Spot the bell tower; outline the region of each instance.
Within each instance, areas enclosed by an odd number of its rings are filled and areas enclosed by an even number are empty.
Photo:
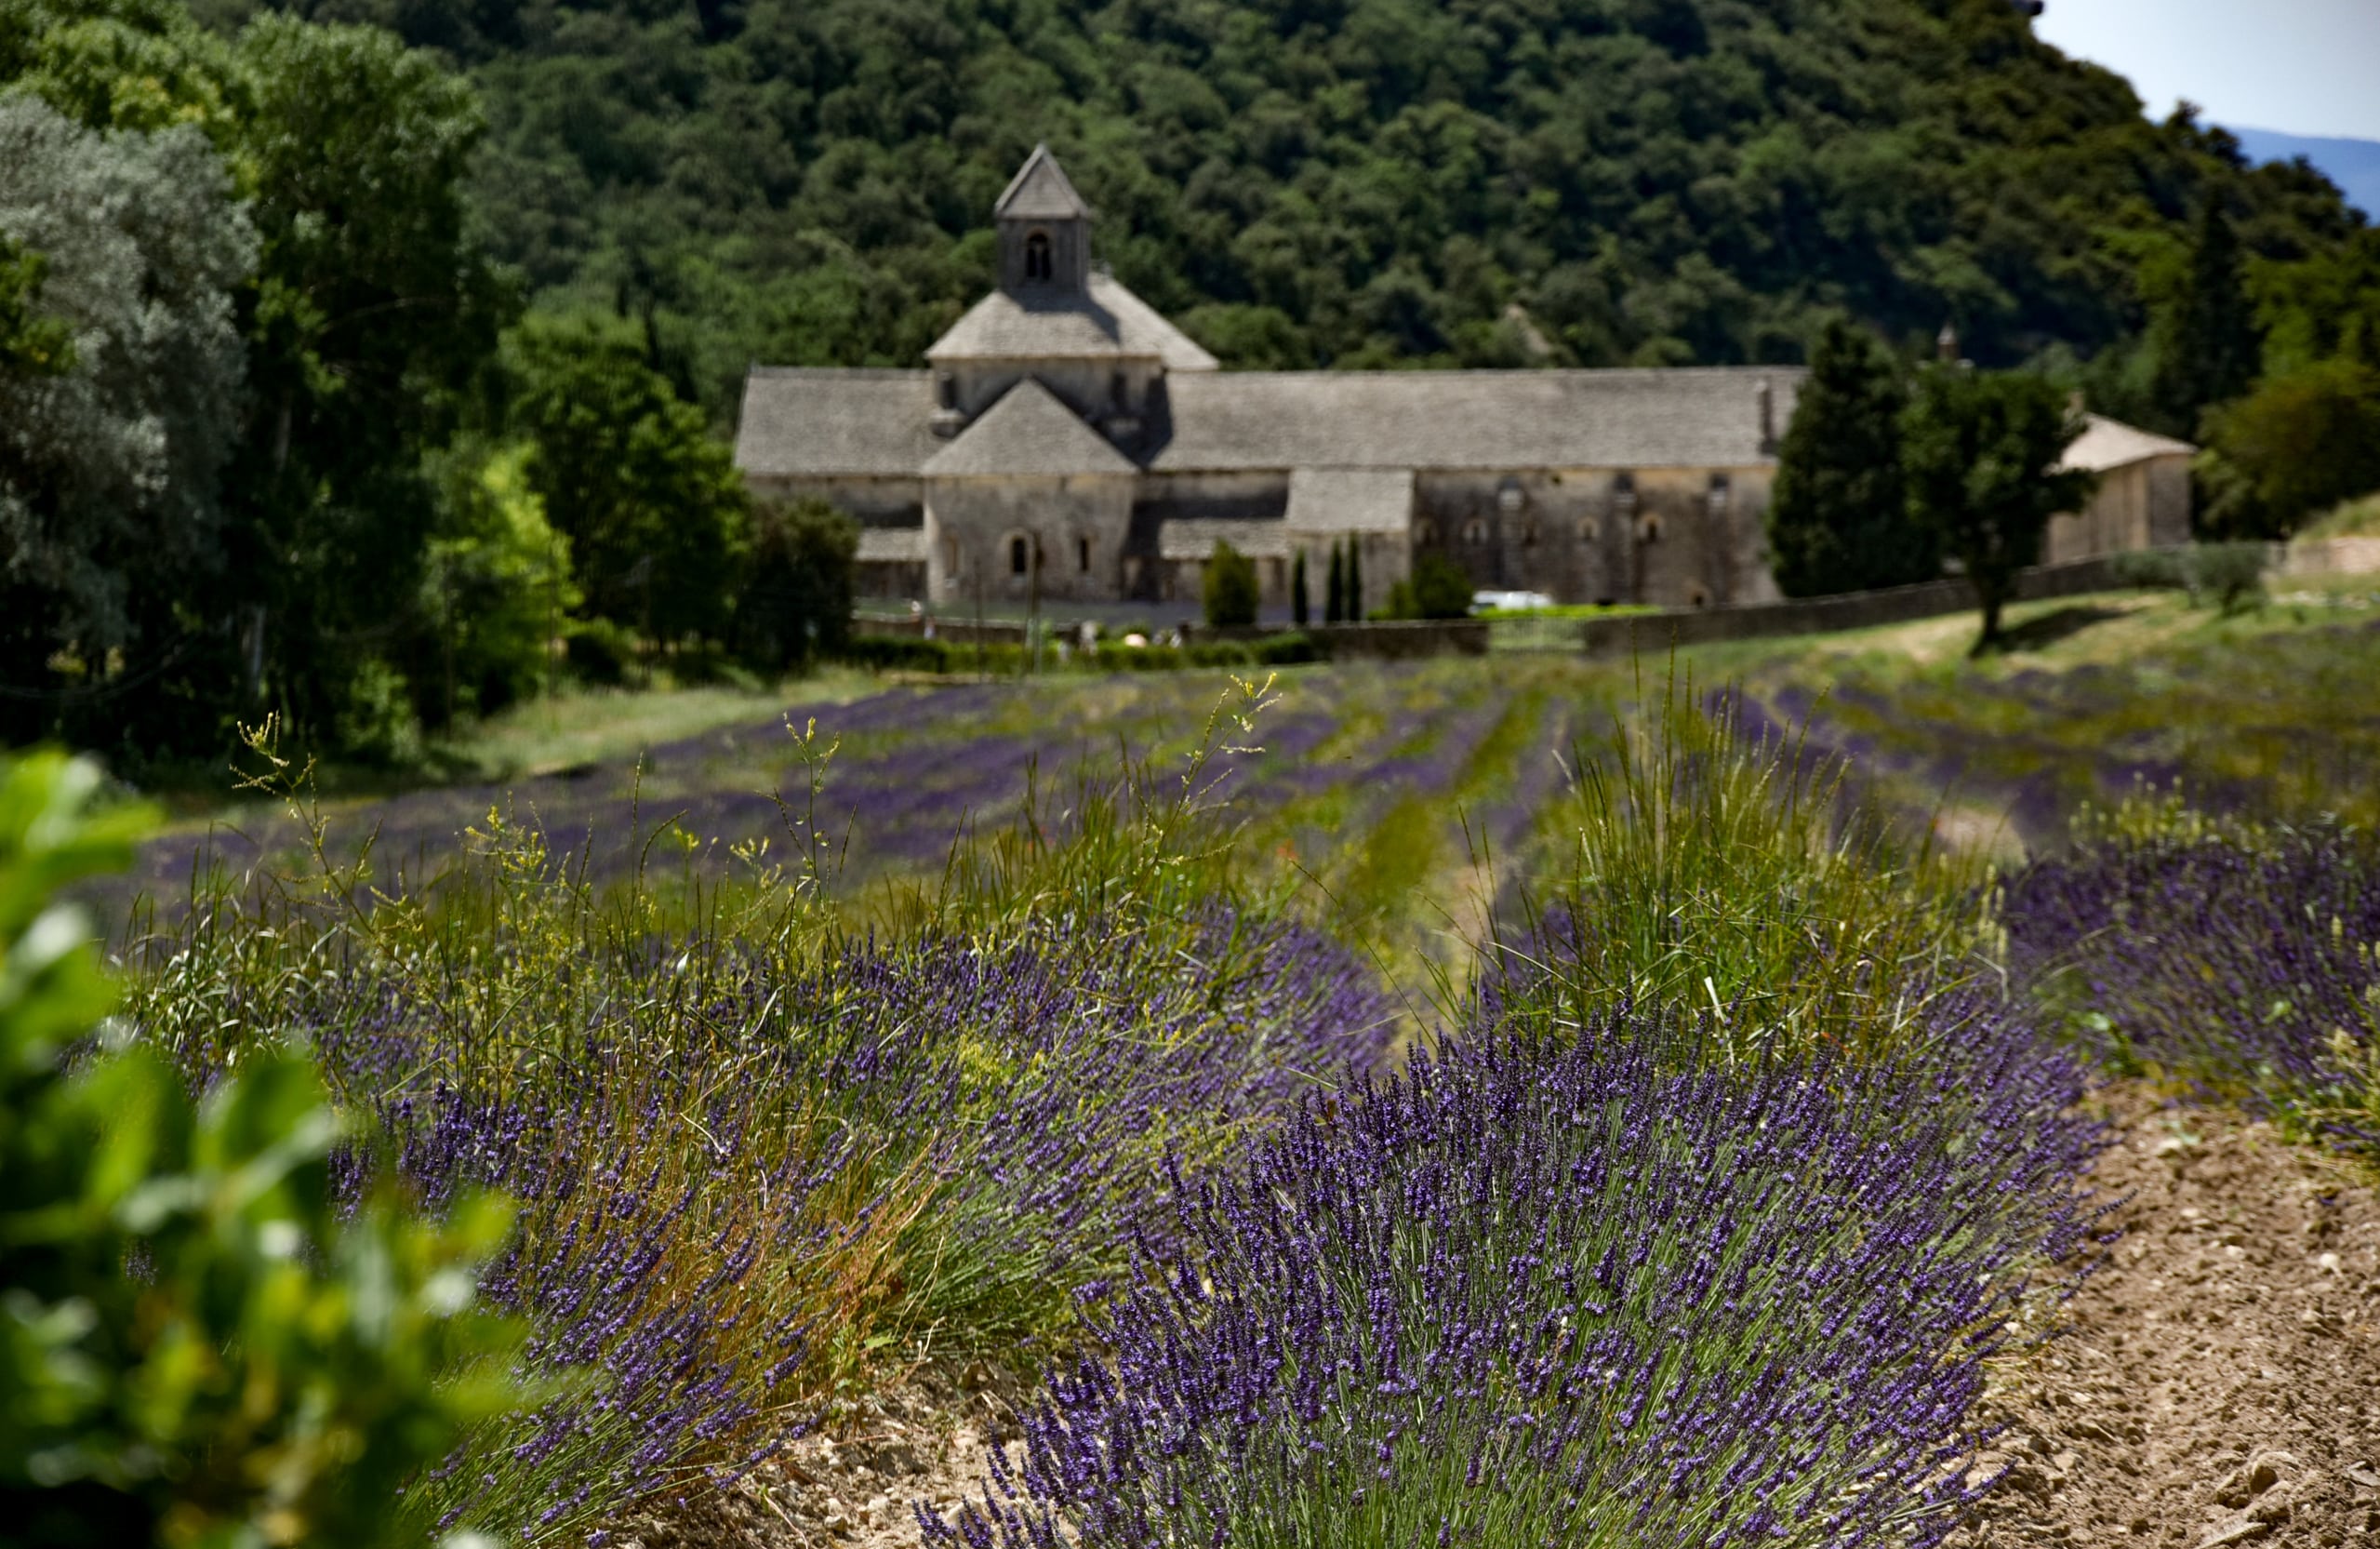
[[[1044,143],[1037,146],[994,207],[1000,254],[1000,289],[1028,306],[1075,303],[1087,295],[1090,272],[1090,211]]]

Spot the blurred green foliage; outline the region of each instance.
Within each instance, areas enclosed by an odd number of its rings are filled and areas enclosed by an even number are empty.
[[[2054,469],[2083,427],[2056,385],[2045,378],[2023,372],[1979,372],[1947,364],[1923,373],[1902,421],[1903,463],[1912,520],[1933,533],[1942,551],[1961,561],[1981,606],[1982,627],[1975,649],[1991,649],[2000,644],[2001,608],[2013,594],[2016,572],[2037,562],[2049,521],[2054,514],[2081,510],[2096,484],[2093,474]]]
[[[1204,621],[1211,628],[1252,627],[1256,621],[1261,594],[1254,562],[1232,547],[1228,541],[1217,540],[1204,568],[1203,579],[1203,603]]]
[[[1797,597],[1913,583],[1940,575],[1939,534],[1908,519],[1902,466],[1900,420],[1909,399],[1896,360],[1872,334],[1839,319],[1828,324],[1817,343],[1789,425],[1781,440],[1775,482],[1765,519],[1773,570],[1785,594]]]
[[[400,1526],[400,1487],[455,1449],[469,1427],[520,1402],[509,1368],[513,1331],[472,1309],[476,1268],[508,1235],[510,1208],[489,1197],[466,1198],[440,1223],[415,1219],[379,1193],[344,1212],[333,1196],[328,1155],[341,1130],[307,1057],[258,1047],[195,1102],[166,1056],[148,1045],[120,1046],[109,1015],[117,999],[76,911],[51,901],[69,882],[124,864],[148,817],[138,808],[90,813],[100,775],[88,763],[39,754],[0,761],[0,1519],[12,1544],[218,1546],[420,1542],[428,1525]]]
[[[1411,579],[1392,583],[1385,610],[1390,618],[1408,620],[1443,620],[1468,617],[1473,594],[1470,578],[1454,562],[1436,553],[1421,553],[1415,557]]]

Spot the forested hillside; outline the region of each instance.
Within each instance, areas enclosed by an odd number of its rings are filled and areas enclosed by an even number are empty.
[[[635,664],[781,672],[841,638],[854,534],[837,514],[756,508],[724,443],[748,364],[909,365],[991,281],[991,204],[1035,141],[1049,140],[1102,213],[1097,241],[1122,278],[1237,367],[1799,362],[1832,319],[1879,336],[1881,371],[1928,357],[1945,322],[1984,366],[2032,366],[2107,413],[2207,443],[2199,514],[2211,533],[2275,537],[2380,483],[2380,235],[2304,166],[2254,167],[2186,112],[2153,122],[2119,77],[2061,58],[2002,0],[0,0],[0,737],[109,747],[122,767],[228,750],[239,721],[276,711],[308,743],[402,763],[432,731],[578,675],[616,682]]]
[[[2325,182],[2291,167],[2242,170],[2229,138],[2183,119],[2152,125],[2121,78],[2056,54],[2004,0],[318,0],[310,15],[379,21],[464,63],[480,84],[494,129],[474,189],[491,242],[548,305],[596,303],[643,319],[686,387],[724,415],[745,363],[906,364],[990,282],[989,205],[1035,140],[1048,140],[1102,213],[1101,247],[1123,278],[1236,366],[1716,362],[1799,359],[1824,313],[1844,308],[1914,349],[1953,320],[1975,359],[2007,365],[2058,348],[2094,357],[2147,331],[2201,194],[2222,186],[2251,253],[2290,261],[2345,238],[2354,220]],[[2099,366],[2105,397],[2155,374],[2130,351]]]

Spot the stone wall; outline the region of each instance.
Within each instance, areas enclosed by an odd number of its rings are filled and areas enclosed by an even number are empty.
[[[1422,474],[1417,480],[1414,552],[1438,554],[1459,565],[1477,589],[1539,591],[1565,603],[1652,603],[1674,607],[1703,607],[1767,599],[1776,594],[1765,563],[1763,523],[1774,472],[1765,466],[1736,469],[1584,469]]]
[[[1024,602],[1033,592],[1030,557],[1037,543],[1041,558],[1039,594],[1051,601],[1110,601],[1124,594],[1125,544],[1136,479],[1132,474],[1095,474],[1062,477],[978,477],[928,481],[925,506],[928,591],[937,603],[962,605],[979,595],[988,600]],[[1016,563],[1021,542],[1025,565]]]
[[[2322,540],[2301,540],[2273,546],[2272,573],[2280,577],[2301,577],[2332,574],[2380,574],[2380,536]]]
[[[915,527],[922,522],[925,484],[920,476],[750,476],[747,481],[753,496],[764,499],[820,499],[857,520],[864,527]]]
[[[2191,501],[2188,457],[2176,455],[2143,459],[2107,472],[2084,511],[2053,516],[2045,533],[2042,553],[2045,564],[2059,564],[2188,541]]]
[[[1677,646],[1868,628],[1967,611],[1976,607],[1973,589],[1965,580],[1953,578],[1909,586],[1824,597],[1587,620],[1581,623],[1577,643],[1588,655],[1655,654]],[[2019,573],[2015,600],[2040,600],[2121,588],[2112,558],[2102,557],[2068,564],[2037,567]]]

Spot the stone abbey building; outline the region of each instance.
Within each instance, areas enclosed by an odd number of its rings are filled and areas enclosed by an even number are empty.
[[[1376,605],[1425,552],[1454,559],[1481,588],[1538,591],[1565,601],[1696,606],[1775,598],[1762,532],[1777,446],[1803,374],[1798,367],[1231,373],[1092,260],[1090,210],[1045,147],[1035,150],[996,205],[1000,284],[927,351],[927,370],[753,367],[746,383],[736,457],[755,492],[821,497],[861,521],[861,592],[918,599],[947,612],[977,601],[1196,602],[1202,567],[1220,539],[1255,559],[1268,604],[1286,602],[1293,554],[1306,552],[1316,605],[1332,544],[1360,544],[1367,603]]]

